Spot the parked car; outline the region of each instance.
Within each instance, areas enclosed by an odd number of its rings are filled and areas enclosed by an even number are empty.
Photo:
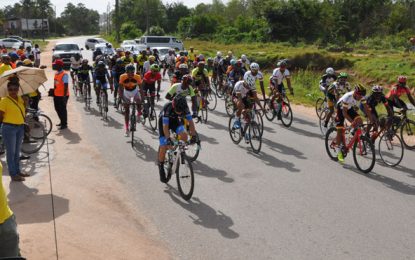
[[[57,59],[61,59],[64,63],[65,64],[65,68],[69,68],[71,63],[70,60],[71,57],[78,53],[82,57],[81,51],[84,49],[79,47],[77,44],[73,43],[57,43],[53,49],[52,62],[53,62]]]
[[[11,38],[0,39],[0,45],[4,45],[7,48],[19,48],[22,44],[25,48],[29,46],[32,47],[32,45],[30,41],[21,41],[17,39]]]
[[[181,40],[177,39],[176,37],[168,36],[143,36],[139,39],[136,39],[136,43],[138,41],[139,43],[151,48],[158,47],[167,47],[178,50],[184,50],[183,44]]]
[[[88,49],[95,50],[95,45],[100,44],[107,43],[107,41],[101,38],[90,38],[86,40],[85,45],[85,49],[90,50]]]

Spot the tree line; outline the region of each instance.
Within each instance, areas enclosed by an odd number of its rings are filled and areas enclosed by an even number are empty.
[[[400,33],[409,36],[415,32],[415,0],[230,0],[226,4],[219,0],[213,0],[212,4],[201,3],[194,8],[189,8],[180,2],[164,4],[161,0],[119,0],[120,5],[119,20],[121,34],[122,38],[133,38],[143,33],[172,34],[176,33],[183,37],[199,38],[229,43],[238,42],[264,42],[275,41],[317,43],[323,44],[330,43],[339,45],[372,37],[383,37]],[[117,18],[115,11],[112,15],[115,22]]]
[[[49,30],[51,34],[60,35],[72,35],[91,34],[95,34],[99,32],[99,14],[97,11],[86,8],[84,4],[80,3],[77,6],[69,2],[59,17],[56,17],[55,9],[50,0],[21,0],[20,2],[0,8],[0,28],[2,27],[3,23],[9,19],[43,19],[49,19]]]

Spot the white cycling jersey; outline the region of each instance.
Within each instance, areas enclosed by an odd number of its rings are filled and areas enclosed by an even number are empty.
[[[350,91],[345,94],[338,100],[337,104],[340,105],[342,106],[340,107],[353,108],[351,107],[356,106],[360,103],[365,103],[366,101],[365,97],[363,97],[360,101],[355,99],[353,95],[354,93],[354,91]]]
[[[251,89],[256,89],[256,80],[263,81],[263,75],[259,70],[255,76],[252,73],[252,71],[247,71],[244,75],[243,79],[247,82]]]
[[[272,77],[272,81],[279,85],[283,82],[284,79],[289,78],[290,78],[290,72],[286,68],[284,72],[281,72],[280,68],[277,68],[273,70]]]
[[[242,97],[242,98],[246,97],[249,91],[251,91],[251,89],[250,88],[246,88],[244,85],[244,81],[242,80],[240,81],[238,81],[235,85],[233,90],[233,94],[235,94],[240,93]]]
[[[173,54],[166,56],[166,64],[168,65],[172,65],[174,66],[175,64],[175,60],[176,58],[174,54]]]
[[[79,69],[79,67],[80,67],[82,63],[82,59],[80,58],[78,61],[74,58],[76,57],[71,57],[70,60],[71,64],[71,68],[74,69]]]

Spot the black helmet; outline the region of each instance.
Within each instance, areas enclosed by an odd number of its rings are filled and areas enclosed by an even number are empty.
[[[180,95],[177,95],[174,99],[172,103],[173,107],[176,112],[182,113],[186,111],[186,109],[188,109],[186,98]]]
[[[128,72],[135,72],[135,68],[134,65],[130,64],[125,67],[127,73]]]

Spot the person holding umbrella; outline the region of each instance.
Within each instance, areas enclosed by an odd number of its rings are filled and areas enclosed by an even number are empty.
[[[18,77],[10,77],[7,86],[8,95],[0,101],[0,122],[3,124],[2,129],[2,134],[6,150],[6,157],[10,176],[13,181],[24,181],[25,177],[29,177],[30,175],[21,172],[20,165],[20,153],[22,141],[23,141],[24,133],[25,114],[26,102],[18,94],[20,85]]]
[[[53,64],[57,71],[54,78],[54,106],[60,120],[60,124],[58,124],[60,130],[67,129],[67,103],[69,96],[69,90],[68,86],[69,78],[68,74],[63,70],[64,64],[62,60],[58,59]]]

